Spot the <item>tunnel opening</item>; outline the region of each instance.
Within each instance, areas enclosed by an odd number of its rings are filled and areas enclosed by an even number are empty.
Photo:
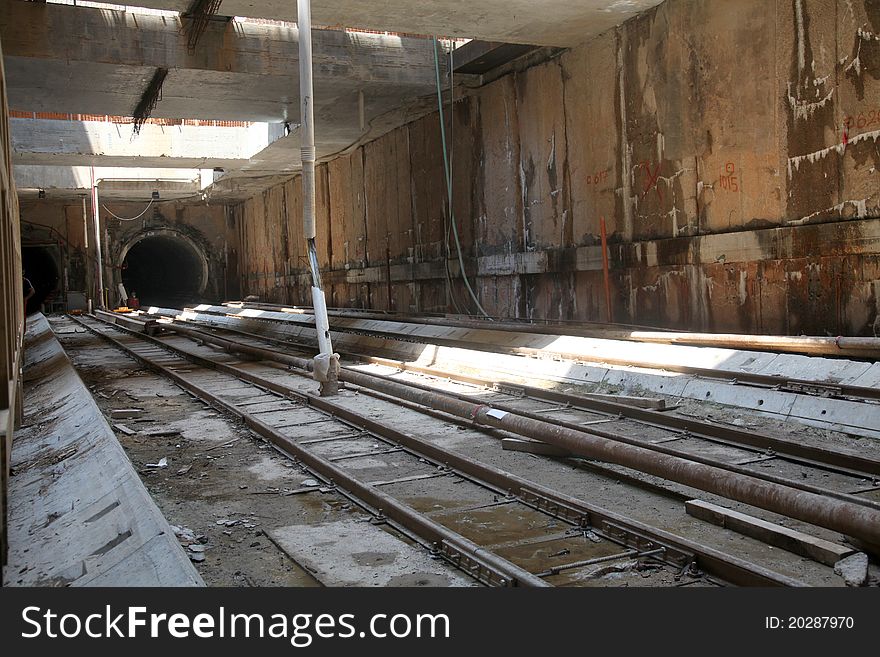
[[[204,278],[205,266],[204,257],[188,242],[178,237],[166,235],[152,235],[137,242],[127,251],[122,264],[122,281],[129,296],[136,295],[142,306],[180,307],[200,301],[205,282]]]
[[[36,292],[26,304],[26,311],[28,315],[40,310],[42,305],[46,300],[54,297],[59,289],[60,278],[58,266],[56,259],[47,247],[39,246],[22,246],[22,266],[24,275],[30,282]]]

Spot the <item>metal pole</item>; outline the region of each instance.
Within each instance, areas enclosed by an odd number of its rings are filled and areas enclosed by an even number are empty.
[[[99,202],[97,183],[95,177],[94,167],[91,166],[92,204],[95,234],[95,245],[97,269],[97,289],[98,295],[96,301],[97,308],[104,308],[103,277],[103,264],[101,244]]]
[[[82,195],[82,202],[83,236],[83,247],[87,265],[85,269],[85,278],[86,306],[88,311],[92,313],[92,297],[94,290],[94,277],[92,267],[88,266],[89,250],[89,237],[88,212],[86,196]]]
[[[315,378],[320,382],[320,392],[322,396],[338,394],[338,356],[333,353],[325,297],[322,287],[315,241],[316,233],[315,167],[316,155],[314,129],[311,24],[310,0],[297,0],[298,24],[301,112],[301,144],[304,234],[307,241],[309,262],[312,276],[312,293],[315,318],[320,353],[314,359]]]
[[[84,248],[87,252],[89,247],[88,226],[88,216],[86,198],[84,194],[82,197],[82,213],[83,219],[84,241]]]

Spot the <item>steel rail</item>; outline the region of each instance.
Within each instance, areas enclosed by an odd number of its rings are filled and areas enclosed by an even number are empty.
[[[502,576],[498,584],[504,586],[528,586],[543,587],[548,585],[544,580],[500,557],[402,503],[374,487],[357,479],[330,461],[311,452],[252,415],[225,401],[174,371],[141,355],[121,342],[95,329],[80,319],[70,316],[76,322],[94,334],[104,339],[156,372],[170,379],[213,407],[237,417],[250,429],[270,442],[287,454],[292,455],[335,485],[340,486],[365,503],[419,536],[439,546],[445,544],[474,562]],[[199,364],[212,369],[220,369],[213,361],[199,358]],[[139,338],[153,340],[147,336],[136,334]],[[193,361],[193,356],[189,354],[188,359]],[[113,325],[118,330],[125,330],[120,327]]]
[[[422,390],[377,376],[346,369],[340,371],[340,381],[374,389],[483,424],[556,445],[580,456],[612,462],[689,486],[843,533],[861,540],[873,547],[880,546],[880,510],[761,479],[754,475],[742,475],[728,470],[610,439],[584,428],[574,429],[459,399],[444,393]],[[221,338],[190,328],[168,323],[162,327],[175,331],[196,336],[199,340],[221,346],[230,351],[247,354],[309,370],[308,360]]]
[[[853,476],[880,475],[880,460],[869,458],[853,450],[845,449],[831,450],[761,433],[745,431],[731,427],[720,427],[701,421],[673,415],[665,412],[594,397],[577,395],[531,386],[488,379],[431,368],[415,366],[401,361],[360,355],[361,359],[399,369],[486,387],[504,393],[512,389],[520,396],[566,404],[574,409],[620,417],[658,428],[677,431],[699,438],[732,446],[770,450],[793,461]]]
[[[770,473],[753,471],[739,465],[677,449],[660,444],[646,443],[619,433],[607,431],[595,426],[585,429],[580,424],[557,419],[549,423],[577,431],[582,431],[616,441],[722,469],[805,491],[836,498],[850,503],[862,505],[880,510],[880,503],[837,491],[812,485],[808,483],[775,475]],[[503,402],[491,402],[492,408],[543,422],[547,422],[544,416],[535,412],[518,408]],[[435,392],[436,388],[410,381],[404,382],[378,374],[370,374],[376,377],[410,386],[428,392]],[[448,391],[442,393],[463,401],[470,401],[468,396]]]
[[[565,402],[580,410],[614,414],[668,430],[683,432],[702,439],[737,446],[736,437],[750,447],[775,448],[786,460],[863,479],[880,471],[880,463],[851,452],[840,453],[802,445],[758,434],[750,434],[737,430],[721,429],[731,440],[720,438],[712,431],[715,427],[689,419],[666,415],[662,413],[601,400],[584,400],[578,397],[516,384],[507,384],[485,381],[501,389],[508,387],[526,391],[536,396]],[[648,444],[620,433],[594,428],[587,430],[576,424],[555,419],[552,424],[587,433],[739,474],[757,478],[792,488],[880,510],[879,502],[765,472],[752,470],[729,462],[658,444]],[[255,350],[250,353],[261,358],[279,360],[295,367],[303,367],[304,360],[275,351],[223,339],[196,329],[187,329],[201,335],[224,341],[221,345],[228,349],[237,349],[224,343],[228,342]],[[480,382],[479,378],[402,365],[401,369],[430,372],[432,375],[470,382]],[[492,405],[497,409],[541,421],[546,421],[543,416],[498,402]],[[398,384],[409,386],[431,393],[436,392],[434,388],[413,382],[393,381]],[[790,452],[809,455],[826,460],[815,462],[801,456],[789,456]],[[470,401],[467,396],[446,392],[442,393],[464,401]],[[375,362],[389,363],[397,366],[400,362],[376,358],[370,358]],[[252,336],[266,341],[281,342],[270,338]],[[371,374],[379,379],[392,380],[381,375]],[[241,332],[225,328],[220,330],[236,333]],[[864,465],[864,469],[855,470],[851,467]],[[851,466],[836,465],[834,461]]]
[[[578,410],[619,416],[654,427],[686,433],[698,438],[723,444],[761,450],[771,450],[791,461],[852,476],[880,475],[880,460],[869,458],[856,451],[843,448],[835,450],[800,443],[780,437],[728,427],[720,427],[702,421],[671,415],[661,411],[625,404],[588,395],[575,395],[519,384],[413,365],[402,361],[343,350],[338,350],[344,354],[364,361],[391,366],[401,370],[415,372],[495,389],[500,392],[516,390],[527,396],[542,400],[567,404]],[[207,327],[195,324],[204,328],[242,335],[287,347],[312,347],[303,343],[275,338],[227,327]]]
[[[206,367],[231,374],[243,380],[289,398],[294,397],[321,411],[338,418],[353,426],[398,443],[418,454],[498,489],[518,496],[536,509],[563,512],[571,520],[582,524],[581,517],[591,526],[611,535],[624,532],[646,537],[642,547],[655,545],[695,555],[699,568],[734,584],[764,586],[804,586],[803,582],[691,540],[645,524],[604,508],[564,494],[495,467],[469,458],[383,424],[375,419],[359,414],[319,395],[304,392],[231,365],[215,362],[169,344],[157,338],[118,326],[118,330],[150,342]],[[124,346],[119,346],[122,350],[151,367],[145,360]],[[112,343],[118,342],[86,325],[89,330]],[[299,367],[298,376],[310,376]],[[237,418],[241,411],[231,410]],[[176,382],[183,377],[171,376]],[[200,337],[189,336],[200,343]]]

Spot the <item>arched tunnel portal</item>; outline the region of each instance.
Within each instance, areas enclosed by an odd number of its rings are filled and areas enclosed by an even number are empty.
[[[129,295],[136,294],[142,306],[150,305],[176,308],[201,301],[208,281],[208,265],[206,255],[191,239],[174,231],[153,231],[135,237],[124,247],[121,254],[122,268],[122,281]]]

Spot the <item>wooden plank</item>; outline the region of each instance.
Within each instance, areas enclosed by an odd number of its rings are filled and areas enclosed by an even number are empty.
[[[688,514],[694,517],[762,541],[774,546],[802,556],[808,557],[826,565],[832,566],[839,560],[858,551],[853,548],[841,545],[744,514],[697,499],[685,502],[685,508]]]
[[[408,125],[409,134],[411,169],[411,201],[415,248],[414,262],[439,259],[444,255],[446,190],[443,166],[441,136],[438,115],[432,114]]]

